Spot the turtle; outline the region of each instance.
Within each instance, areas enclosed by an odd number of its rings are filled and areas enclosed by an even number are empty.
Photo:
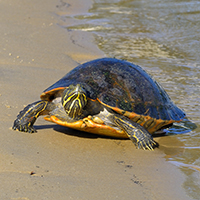
[[[76,67],[55,83],[46,89],[40,96],[41,100],[35,102],[28,105],[18,114],[13,126],[14,130],[33,133],[37,131],[33,126],[37,118],[41,115],[46,115],[44,119],[66,127],[91,133],[120,138],[129,138],[135,145],[137,149],[152,150],[159,145],[154,140],[152,134],[165,127],[171,125],[175,122],[179,122],[183,120],[185,116],[184,112],[174,104],[162,86],[156,81],[143,69],[139,66],[131,63],[127,61],[114,58],[99,58],[80,65]]]

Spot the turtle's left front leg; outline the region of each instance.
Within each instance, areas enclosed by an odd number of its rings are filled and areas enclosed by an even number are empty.
[[[33,125],[38,117],[39,116],[44,114],[48,114],[49,110],[48,108],[49,108],[52,103],[51,103],[47,101],[42,100],[40,101],[35,102],[31,104],[30,104],[23,109],[18,115],[16,120],[15,120],[12,128],[15,130],[24,131],[22,132],[27,132],[31,133],[36,132],[36,131],[33,126]]]
[[[156,143],[153,139],[152,135],[143,127],[137,123],[132,121],[133,120],[126,118],[128,117],[112,114],[109,117],[111,121],[112,121],[124,131],[131,140],[136,146],[138,149],[142,149],[147,150],[145,149],[152,150],[159,145]]]

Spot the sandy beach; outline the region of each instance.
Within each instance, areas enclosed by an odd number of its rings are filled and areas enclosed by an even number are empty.
[[[91,1],[87,0],[83,4],[81,0],[69,0],[65,1],[53,0],[36,1],[24,0],[9,0],[0,2],[0,21],[1,25],[0,32],[1,55],[0,60],[0,111],[0,160],[0,200],[7,200],[66,200],[70,199],[79,200],[125,199],[158,200],[180,199],[185,200],[190,199],[182,186],[186,178],[182,172],[175,166],[165,160],[170,155],[182,153],[176,146],[179,142],[172,136],[154,138],[160,144],[160,148],[152,152],[137,150],[130,140],[112,139],[89,134],[65,128],[45,121],[42,117],[37,120],[35,127],[39,132],[32,134],[11,130],[12,124],[20,110],[26,105],[39,99],[41,92],[79,64],[97,58],[106,57],[93,42],[93,36],[89,33],[78,31],[68,31],[63,27],[74,23],[73,19],[64,16],[87,12],[91,5]]]

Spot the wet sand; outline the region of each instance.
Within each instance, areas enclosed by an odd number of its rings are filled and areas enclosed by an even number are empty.
[[[177,142],[173,136],[165,137],[158,137],[154,140],[160,143],[160,148],[153,152],[137,150],[130,140],[124,140],[101,137],[72,130],[47,122],[43,118],[39,118],[35,125],[38,132],[33,134],[23,133],[11,130],[14,119],[23,106],[38,100],[42,91],[80,63],[105,56],[92,42],[93,38],[89,33],[77,31],[68,31],[61,27],[74,22],[63,16],[87,11],[92,3],[85,0],[83,8],[80,0],[60,1],[56,0],[32,1],[8,0],[1,3],[0,21],[1,25],[0,32],[1,55],[0,64],[0,84],[1,88],[0,95],[0,155],[1,159],[0,166],[0,199],[34,200],[39,199],[61,200],[70,199],[144,199],[183,199],[189,199],[182,186],[185,180],[184,174],[175,166],[166,161],[165,157],[182,152],[176,146]]]

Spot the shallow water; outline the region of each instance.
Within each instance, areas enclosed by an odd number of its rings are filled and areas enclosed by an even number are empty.
[[[200,193],[200,144],[200,84],[200,5],[200,1],[173,0],[169,1],[149,0],[148,1],[142,0],[94,0],[93,5],[89,12],[78,16],[65,16],[73,19],[73,26],[65,27],[69,30],[77,30],[88,31],[94,33],[95,41],[107,56],[127,60],[141,66],[157,80],[165,89],[176,104],[185,111],[189,120],[185,120],[179,124],[175,124],[172,128],[167,131],[169,139],[175,139],[174,150],[166,147],[165,151],[167,160],[180,167],[187,178],[183,186],[189,195],[195,199],[199,199]]]

